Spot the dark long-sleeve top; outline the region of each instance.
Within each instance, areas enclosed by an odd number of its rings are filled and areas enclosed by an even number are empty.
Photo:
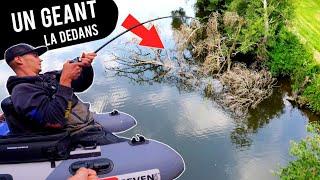
[[[77,96],[73,93],[78,92],[82,92],[92,85],[94,73],[91,66],[84,68],[78,79],[73,81],[71,88],[59,84],[61,73],[61,71],[53,71],[35,76],[21,77],[13,76],[9,77],[7,84],[7,88],[12,100],[13,105],[16,112],[21,118],[19,123],[24,123],[27,129],[39,127],[37,128],[41,128],[62,129],[66,124],[71,108],[77,104],[78,100]]]

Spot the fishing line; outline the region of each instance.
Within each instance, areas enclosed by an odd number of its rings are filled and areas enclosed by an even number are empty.
[[[142,23],[136,25],[124,31],[111,39],[94,51],[94,53],[97,53],[106,46],[118,38],[132,30],[145,24],[150,22],[157,21],[162,19],[171,18],[183,18],[192,19],[196,19],[196,18],[188,16],[163,16],[165,17],[161,17],[146,21]],[[70,62],[75,62],[80,61],[80,57],[77,57],[75,58]]]
[[[163,19],[170,18],[178,17],[182,17],[190,19],[195,19],[197,18],[186,16],[167,16],[163,17],[160,17],[155,19],[149,20],[147,21],[134,26],[119,34],[110,40],[108,41],[96,50],[93,52],[97,53],[107,45],[116,39],[120,37],[130,31],[134,29],[147,23]]]

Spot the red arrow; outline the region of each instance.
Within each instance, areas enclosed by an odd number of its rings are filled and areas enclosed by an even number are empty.
[[[152,26],[150,30],[149,30],[145,27],[142,25],[131,30],[131,32],[142,38],[142,40],[139,45],[144,46],[159,48],[163,49],[164,47],[162,42],[154,25]],[[141,24],[141,23],[130,14],[128,16],[122,24],[123,27],[127,29],[129,29],[138,25]]]

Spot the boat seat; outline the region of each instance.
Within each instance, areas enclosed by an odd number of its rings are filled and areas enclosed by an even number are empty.
[[[13,114],[15,114],[16,113],[14,109],[13,103],[12,102],[11,97],[8,97],[4,99],[1,102],[1,107],[5,116],[6,120],[7,123],[10,131],[12,132],[12,127],[13,125],[9,123],[11,122],[10,119],[12,118]]]
[[[6,114],[10,114],[11,112],[15,112],[11,98],[12,97],[6,97],[8,98],[3,99],[1,103],[1,107],[4,113]]]
[[[18,114],[15,110],[13,103],[10,96],[1,101],[1,107],[4,113],[6,121],[8,125],[10,132],[10,134],[15,134],[34,133],[43,132],[43,128],[39,127],[41,126],[20,116]]]

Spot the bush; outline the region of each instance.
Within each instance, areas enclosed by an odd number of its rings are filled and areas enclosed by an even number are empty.
[[[281,179],[285,180],[290,179],[305,179],[312,180],[319,179],[320,175],[320,136],[319,132],[320,128],[319,124],[314,123],[307,126],[307,130],[311,133],[307,137],[307,138],[303,140],[298,143],[296,142],[291,142],[290,154],[296,157],[296,160],[289,163],[287,167],[280,169],[279,175]]]
[[[288,76],[292,75],[296,72],[308,68],[313,61],[313,57],[311,52],[306,49],[303,44],[301,44],[297,36],[283,28],[279,33],[276,42],[271,46],[269,56],[270,54],[270,60],[268,64],[273,75],[278,76]]]
[[[305,90],[302,97],[304,99],[308,102],[309,107],[313,110],[317,112],[320,112],[320,79],[320,75],[318,75],[315,79]]]
[[[318,75],[320,71],[320,67],[313,58],[313,54],[301,43],[297,36],[290,32],[285,29],[282,29],[279,34],[276,43],[272,45],[270,52],[270,60],[268,63],[269,68],[274,76],[289,76],[292,81],[292,87],[296,95],[301,95],[299,102],[301,104],[307,104],[313,111],[320,112],[320,76]]]

